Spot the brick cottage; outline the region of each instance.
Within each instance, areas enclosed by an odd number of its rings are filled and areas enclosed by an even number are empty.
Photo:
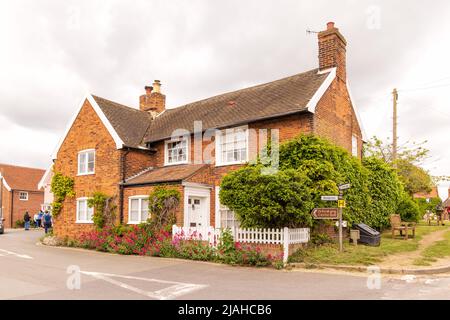
[[[40,169],[23,167],[5,164],[0,164],[0,218],[3,214],[3,219],[5,219],[5,226],[8,228],[14,228],[16,221],[23,220],[23,217],[26,211],[32,216],[39,211],[44,200],[44,194],[43,190],[38,188],[38,181],[44,173],[44,170]]]
[[[348,89],[346,67],[346,40],[333,23],[327,23],[327,29],[318,34],[319,52],[319,68],[268,83],[220,95],[171,109],[165,108],[165,96],[161,91],[161,83],[156,80],[139,99],[139,109],[129,107],[92,95],[86,97],[70,123],[53,156],[54,170],[74,179],[76,197],[65,200],[62,211],[55,220],[54,229],[57,236],[73,236],[93,227],[92,221],[93,209],[87,208],[87,200],[97,190],[116,198],[118,207],[118,223],[136,224],[148,218],[148,196],[156,186],[165,185],[177,189],[181,194],[181,203],[177,211],[177,224],[183,226],[201,226],[230,227],[238,223],[230,210],[220,204],[218,200],[219,187],[222,177],[252,159],[265,144],[265,136],[277,137],[281,143],[304,133],[313,133],[327,138],[346,149],[355,156],[361,158],[363,138],[361,126]]]

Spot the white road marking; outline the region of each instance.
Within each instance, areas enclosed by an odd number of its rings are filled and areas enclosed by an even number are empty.
[[[130,276],[111,274],[105,273],[93,272],[81,271],[82,274],[88,275],[98,279],[100,279],[120,287],[150,298],[161,300],[173,299],[179,296],[187,294],[194,291],[206,288],[208,285],[195,284],[161,280]],[[154,291],[146,291],[138,288],[119,281],[112,278],[118,278],[134,280],[139,280],[148,282],[152,282],[162,284],[169,284],[170,286],[166,288],[160,290]]]
[[[20,254],[6,250],[2,249],[0,249],[0,252],[7,254],[6,255],[10,255],[15,256],[19,258],[28,259],[33,259],[32,257],[24,254]],[[1,254],[0,255],[1,256],[6,256],[2,254]]]

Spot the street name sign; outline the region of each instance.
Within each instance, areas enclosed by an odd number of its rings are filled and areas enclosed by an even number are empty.
[[[312,215],[314,219],[321,220],[331,219],[330,220],[338,219],[339,215],[338,212],[338,208],[316,208],[312,211]]]
[[[322,196],[321,199],[323,201],[338,201],[338,196]]]
[[[339,190],[346,190],[351,188],[351,184],[349,182],[348,184],[343,184],[338,186]]]

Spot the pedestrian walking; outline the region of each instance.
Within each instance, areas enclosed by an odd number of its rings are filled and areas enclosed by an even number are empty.
[[[26,231],[28,231],[30,227],[30,224],[31,218],[28,212],[28,210],[24,215],[24,227]]]
[[[52,226],[52,218],[51,214],[47,211],[46,210],[43,216],[43,224],[45,229],[45,233],[48,233],[48,231]]]
[[[39,226],[38,221],[38,217],[39,217],[38,213],[35,213],[33,217],[34,225],[35,228],[38,228]]]
[[[42,227],[42,220],[44,215],[44,211],[43,213],[42,208],[38,214],[38,227]]]

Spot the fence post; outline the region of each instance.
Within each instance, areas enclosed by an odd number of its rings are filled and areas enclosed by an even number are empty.
[[[289,230],[286,226],[283,230],[283,262],[286,263],[287,263],[289,255]]]

